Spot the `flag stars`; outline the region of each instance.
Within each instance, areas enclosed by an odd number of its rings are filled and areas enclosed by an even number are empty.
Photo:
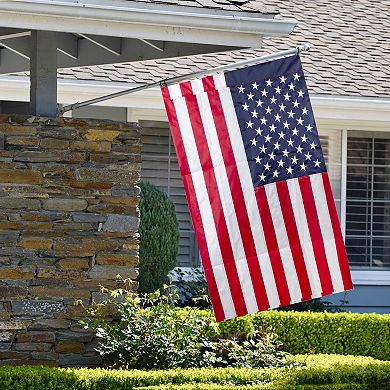
[[[257,118],[258,113],[255,109],[251,112],[252,116],[252,117],[256,117]]]
[[[241,85],[238,89],[239,93],[244,93],[245,92],[245,88]]]
[[[297,136],[298,134],[298,129],[295,127],[292,131],[293,135]]]
[[[278,162],[279,167],[284,167],[285,163],[281,158]]]
[[[312,150],[316,148],[317,145],[316,145],[314,141],[310,144],[310,147]]]
[[[301,171],[306,171],[306,167],[308,167],[303,163],[300,165]]]
[[[246,103],[245,102],[242,106],[244,111],[248,111],[249,105]]]
[[[265,154],[267,150],[264,144],[263,146],[262,146],[259,148],[261,153],[264,154]]]
[[[247,121],[249,122],[246,122],[248,128],[252,128],[253,124],[253,122],[251,121]]]
[[[262,96],[267,97],[268,92],[264,89],[261,91]]]
[[[266,113],[269,114],[271,114],[272,110],[269,106],[266,108]]]
[[[276,169],[273,173],[273,177],[274,177],[278,178],[279,174],[279,171],[277,170]]]
[[[260,175],[259,176],[260,181],[265,181],[266,177],[263,173]]]
[[[321,161],[320,162],[317,158],[314,162],[315,167],[320,167]]]
[[[263,130],[259,127],[259,128],[256,129],[256,134],[258,135],[262,135]]]
[[[283,124],[285,129],[286,127],[288,129],[290,125],[287,121],[287,119]]]
[[[271,99],[271,103],[276,104],[277,100],[274,96],[272,97],[271,97],[270,101]]]
[[[297,73],[296,72],[293,76],[295,81],[299,81],[300,77],[301,76]]]
[[[293,175],[291,174],[293,174],[293,170],[291,166],[285,169],[287,169],[287,174]]]
[[[283,94],[284,98],[284,100],[290,101],[288,100],[290,100],[290,96],[287,92],[284,96]]]
[[[305,135],[301,136],[302,142],[307,142],[307,136],[304,134]]]
[[[275,93],[280,94],[281,90],[281,89],[279,86],[275,88]]]
[[[264,170],[265,170],[269,171],[271,167],[268,162],[264,165]]]
[[[308,114],[308,110],[305,106],[303,109],[302,107],[302,113],[303,115],[307,115]]]
[[[283,104],[279,105],[280,112],[281,111],[285,111],[286,106],[282,103]]]
[[[311,132],[313,128],[310,124],[306,126],[307,132]]]
[[[287,142],[289,147],[292,147],[294,143],[294,141],[290,138]]]
[[[252,84],[252,88],[256,90],[257,90],[259,85],[255,82]]]
[[[264,117],[262,117],[261,120],[261,124],[265,124],[264,125],[266,124],[268,120]]]
[[[268,86],[272,86],[272,82],[271,79],[270,79],[266,80],[267,87]]]
[[[306,160],[307,160],[311,161],[312,156],[309,151],[306,155],[305,153],[305,156]]]
[[[254,95],[250,92],[251,93],[247,94],[248,100],[253,100]]]
[[[288,113],[288,117],[290,118],[293,118],[295,114],[291,109]]]
[[[256,138],[252,138],[254,139],[251,139],[251,146],[256,146],[258,141],[257,142]]]
[[[280,78],[280,82],[283,84],[287,83],[286,82],[286,77],[285,76],[281,76]]]
[[[255,159],[256,164],[260,164],[261,163],[261,159],[260,156],[257,156]]]
[[[276,121],[280,122],[281,116],[278,114],[276,114],[275,117],[275,121]]]
[[[285,149],[282,151],[284,157],[288,157],[289,152],[287,151],[289,150]]]
[[[273,132],[275,132],[276,128],[276,127],[273,123],[270,127],[270,131]]]
[[[303,97],[304,96],[304,92],[301,90],[299,91],[298,92],[298,97]]]
[[[265,141],[267,142],[271,142],[271,137],[269,134],[265,136]]]
[[[275,155],[272,151],[269,155],[270,160],[275,160]]]
[[[291,161],[292,161],[293,164],[297,164],[298,162],[298,158],[295,156],[293,156]]]
[[[299,125],[303,125],[303,121],[304,122],[302,118],[301,117],[297,119],[298,126]]]
[[[279,142],[275,142],[277,143],[274,143],[274,149],[280,150],[280,146]]]
[[[291,83],[287,86],[289,86],[289,90],[295,90],[295,87],[293,83]]]
[[[293,103],[294,108],[298,108],[300,103],[299,103],[296,99]]]
[[[297,153],[302,153],[303,148],[299,145],[297,148]]]
[[[279,138],[280,139],[284,139],[285,135],[285,134],[282,130],[279,134],[278,132]]]
[[[263,103],[260,99],[256,101],[257,107],[262,107],[263,105]]]

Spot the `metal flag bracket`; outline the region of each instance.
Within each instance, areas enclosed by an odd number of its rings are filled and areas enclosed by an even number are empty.
[[[172,77],[152,83],[110,94],[81,102],[79,102],[64,106],[58,109],[58,115],[61,116],[66,112],[82,107],[83,107],[111,99],[151,88],[161,86],[167,86],[171,84],[194,78],[229,70],[237,69],[244,66],[262,63],[309,51],[310,49],[310,45],[306,43],[294,48],[258,57],[256,57],[225,65],[223,65],[213,68],[190,73],[185,75]]]

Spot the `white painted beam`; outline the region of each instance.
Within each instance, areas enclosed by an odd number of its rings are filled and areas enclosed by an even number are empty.
[[[69,57],[70,59],[77,60],[78,56],[78,39],[74,34],[66,33],[58,33],[57,36],[57,50],[61,53]]]
[[[106,0],[60,0],[16,0],[12,1],[0,1],[0,25],[6,27],[22,28],[38,30],[44,26],[45,30],[76,33],[133,38],[151,40],[160,40],[244,47],[258,47],[262,36],[285,36],[291,33],[296,23],[294,20],[271,19],[271,15],[265,15],[235,11],[214,10],[191,7],[183,7],[119,0],[114,1]]]
[[[116,56],[120,56],[121,54],[121,38],[117,37],[101,36],[82,34],[80,33],[79,35],[95,45]]]

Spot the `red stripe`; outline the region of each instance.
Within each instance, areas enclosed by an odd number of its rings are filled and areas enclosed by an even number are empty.
[[[334,235],[335,239],[336,248],[338,256],[339,264],[343,282],[344,288],[345,290],[349,290],[353,288],[350,270],[349,267],[347,255],[345,247],[341,229],[339,222],[336,208],[329,179],[327,172],[324,172],[322,175],[328,208]]]
[[[280,181],[276,183],[276,187],[286,230],[290,248],[298,278],[302,297],[302,301],[312,299],[312,292],[301,245],[293,210],[290,196],[288,186],[286,181]]]
[[[179,164],[183,179],[184,187],[189,206],[189,208],[195,231],[204,269],[205,274],[215,315],[217,321],[221,321],[225,319],[225,315],[214,275],[212,267],[202,221],[193,183],[184,146],[181,136],[180,130],[174,105],[170,97],[168,87],[163,87],[162,92],[167,114],[170,125],[172,136],[175,146]]]
[[[185,94],[184,98],[187,106],[197,149],[212,210],[220,248],[227,275],[232,296],[237,316],[241,316],[248,313],[241,286],[236,265],[232,246],[222,205],[221,198],[215,175],[214,169],[198,105],[197,100],[195,95],[188,93],[191,86],[190,82],[180,83],[182,90]],[[191,129],[185,129],[187,132]]]
[[[216,129],[220,147],[223,157],[233,202],[235,212],[237,219],[242,241],[256,299],[259,310],[267,310],[269,306],[267,295],[260,267],[251,227],[248,215],[240,179],[226,122],[221,102],[219,93],[215,88],[212,77],[203,79],[205,86],[209,91],[207,94]]]
[[[264,231],[266,243],[272,267],[281,306],[285,306],[291,304],[291,299],[288,286],[278,245],[272,218],[264,186],[254,188],[257,202]]]
[[[313,193],[310,178],[309,176],[298,177],[298,180],[301,192],[307,221],[317,267],[322,289],[322,295],[333,294],[333,286],[328,264],[322,235],[318,217]]]

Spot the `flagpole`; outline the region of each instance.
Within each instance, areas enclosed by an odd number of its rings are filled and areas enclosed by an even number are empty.
[[[310,45],[306,43],[294,48],[279,52],[258,57],[256,57],[245,60],[200,71],[190,73],[185,75],[168,78],[163,80],[133,88],[95,98],[81,102],[74,103],[63,107],[58,110],[58,114],[62,115],[66,112],[82,107],[108,100],[125,95],[144,90],[163,85],[169,85],[193,78],[200,77],[228,70],[236,69],[245,66],[267,62],[308,51],[310,50]]]

